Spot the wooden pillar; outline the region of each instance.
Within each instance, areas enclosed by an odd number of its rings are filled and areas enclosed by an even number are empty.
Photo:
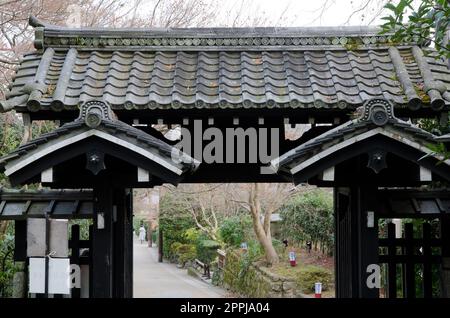
[[[367,279],[370,274],[366,272],[369,264],[378,264],[378,246],[377,225],[375,220],[373,228],[367,228],[367,211],[373,211],[376,204],[376,188],[360,187],[354,187],[348,188],[335,188],[335,264],[336,298],[377,298],[379,293],[377,288],[368,288],[367,283]]]
[[[163,233],[161,227],[159,227],[158,234],[158,262],[163,262],[163,243],[164,245],[163,238]]]
[[[334,195],[335,217],[335,274],[336,296],[338,298],[350,298],[354,297],[356,287],[354,283],[355,281],[355,267],[353,255],[355,241],[352,220],[351,193],[350,188],[334,188]]]
[[[70,262],[71,264],[75,264],[81,266],[80,261],[80,226],[77,224],[71,226],[71,232],[70,245],[71,251]],[[71,293],[72,298],[80,298],[81,296],[81,289],[79,288],[72,288]],[[81,271],[80,274],[81,276]]]
[[[26,262],[27,258],[27,221],[25,220],[16,220],[14,221],[15,225],[15,232],[14,239],[15,237],[14,257],[14,261],[17,262]]]
[[[348,261],[348,259],[345,252],[347,249],[345,245],[348,240],[343,240],[345,224],[345,218],[348,202],[343,202],[349,200],[348,196],[349,194],[344,192],[342,189],[336,187],[333,192],[334,196],[334,267],[335,289],[335,298],[342,298],[351,297],[349,282],[347,275],[352,270],[345,266]]]
[[[124,298],[125,272],[125,252],[126,248],[125,235],[125,216],[126,206],[125,193],[124,189],[115,189],[114,194],[113,217],[113,224],[114,233],[113,237],[114,263],[114,282],[113,286],[114,292],[114,298]]]
[[[133,282],[132,271],[133,263],[132,259],[133,255],[132,218],[132,196],[131,191],[123,189],[117,189],[114,193],[115,202],[114,203],[116,218],[114,224],[114,298],[132,298],[132,293]]]
[[[442,257],[441,278],[441,287],[442,293],[441,298],[450,298],[450,215],[446,215],[441,218],[441,226],[442,244],[443,242],[442,249]]]
[[[358,208],[356,212],[358,216],[358,247],[359,289],[359,293],[358,297],[363,298],[379,298],[379,288],[368,288],[367,279],[371,273],[367,273],[368,266],[372,264],[378,265],[378,224],[376,217],[377,199],[377,188],[372,186],[363,186],[357,188],[357,204]],[[374,214],[373,227],[368,227],[368,212],[373,212]]]
[[[94,222],[92,242],[93,251],[92,252],[92,298],[112,298],[113,294],[113,218],[113,191],[109,184],[105,180],[96,184],[94,188]]]
[[[126,206],[125,213],[126,211],[125,224],[125,268],[124,266],[125,275],[124,298],[133,298],[133,189],[126,189]]]

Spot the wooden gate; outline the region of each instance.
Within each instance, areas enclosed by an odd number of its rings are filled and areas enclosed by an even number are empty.
[[[387,237],[379,239],[379,262],[382,268],[382,286],[385,292],[384,296],[390,298],[416,298],[421,297],[428,298],[440,296],[440,281],[439,274],[442,261],[442,236],[438,233],[433,233],[431,224],[424,220],[415,234],[413,223],[405,223],[402,237],[396,237],[396,225],[392,223],[387,224]],[[420,295],[417,291],[421,291]]]
[[[80,237],[80,227],[77,223],[71,226],[71,237],[69,241],[69,247],[71,251],[70,262],[71,264],[75,264],[81,267],[84,265],[87,265],[89,269],[89,295],[93,294],[92,293],[92,278],[91,263],[92,239],[91,241],[93,228],[92,224],[89,227],[89,240],[82,240]],[[76,288],[72,288],[71,293],[71,298],[81,298],[82,293],[81,291],[82,285],[81,288]]]

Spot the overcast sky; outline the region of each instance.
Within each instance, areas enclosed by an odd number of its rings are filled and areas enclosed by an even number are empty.
[[[285,26],[327,26],[380,24],[380,12],[383,6],[386,1],[380,0],[296,0],[244,0],[252,4],[244,8],[251,14],[257,12],[269,15],[275,19],[284,14],[284,18],[279,21],[279,24]],[[221,9],[225,12],[231,9],[238,10],[243,0],[226,0],[222,2],[223,4]],[[349,18],[353,11],[355,12],[350,20]],[[379,17],[374,19],[375,15]],[[369,5],[365,6],[369,1]]]
[[[377,25],[381,24],[382,11],[384,4],[389,0],[201,0],[207,5],[213,6],[215,11],[219,13],[219,18],[215,20],[213,25],[208,25],[209,27],[228,26],[261,26],[261,21],[255,23],[258,17],[265,17],[263,26],[295,26],[299,27],[308,26],[332,26],[355,25]],[[145,16],[152,12],[155,5],[159,0],[140,0],[141,4],[138,14],[140,13]],[[239,16],[239,23],[232,24],[238,12],[242,12]],[[161,0],[167,4],[171,2],[175,4],[177,0]],[[161,2],[160,5],[158,10],[161,10]]]

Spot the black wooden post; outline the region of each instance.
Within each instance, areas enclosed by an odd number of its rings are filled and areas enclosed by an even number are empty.
[[[124,223],[125,215],[125,200],[124,196],[125,194],[124,189],[115,189],[114,194],[114,204],[113,208],[114,214],[115,219],[113,220],[114,224],[113,226],[114,232],[113,238],[114,260],[114,282],[113,286],[114,292],[114,298],[124,298],[124,289],[125,279],[124,275],[125,261],[125,241],[124,243],[125,236],[124,229],[125,221]]]
[[[431,234],[431,225],[428,223],[423,223],[423,229],[422,227],[423,237],[423,243],[422,247],[423,259],[423,280],[424,298],[432,298],[433,294],[432,285],[432,265]]]
[[[94,222],[92,242],[93,249],[92,252],[92,260],[93,282],[92,296],[95,298],[112,298],[113,294],[113,224],[112,220],[113,200],[113,191],[109,184],[105,180],[96,184],[94,188]]]
[[[376,187],[367,187],[335,188],[335,238],[336,298],[375,298],[379,297],[379,288],[368,288],[367,279],[371,273],[367,273],[368,266],[372,264],[378,264],[378,232],[375,214],[376,203]],[[374,226],[369,228],[367,219],[369,211],[374,212]]]
[[[71,226],[71,235],[70,244],[69,246],[71,249],[70,263],[80,265],[80,228],[78,224],[76,224]],[[72,298],[80,298],[81,293],[81,289],[79,288],[72,288],[71,290],[71,294]]]
[[[397,265],[395,257],[396,255],[396,244],[395,223],[388,223],[388,236],[387,240],[389,260],[388,265],[388,298],[397,298]]]
[[[441,288],[442,292],[441,297],[446,298],[450,298],[450,215],[446,214],[441,219],[441,225],[442,255],[441,278]]]
[[[45,239],[45,294],[44,298],[48,298],[49,296],[49,267],[50,247],[50,233],[51,229],[49,216],[47,210],[45,213],[45,234],[46,232]]]
[[[405,223],[405,244],[404,251],[406,256],[404,268],[404,282],[405,280],[404,289],[405,289],[404,294],[406,298],[415,298],[416,296],[415,276],[414,259],[413,261],[414,255],[414,242],[413,223]]]
[[[124,272],[125,270],[125,275],[124,298],[133,298],[133,189],[127,189],[125,195],[125,241],[124,239],[125,247],[125,265]]]
[[[159,227],[158,234],[158,262],[163,262],[163,243],[164,245],[163,238],[163,232],[161,228],[162,227]]]
[[[132,298],[132,293],[133,282],[132,277],[132,250],[133,246],[132,227],[132,195],[128,193],[125,189],[116,189],[114,195],[117,218],[114,224],[114,297],[119,298]]]
[[[354,233],[352,223],[353,220],[352,215],[350,188],[335,188],[334,191],[335,197],[334,201],[335,209],[335,269],[336,291],[336,298],[347,298],[356,297],[354,294],[356,290],[354,283],[354,274],[357,273],[356,269],[353,264],[352,251],[354,251],[354,244],[356,240],[351,238]]]
[[[363,298],[379,298],[379,289],[375,287],[370,289],[367,283],[367,279],[370,274],[366,272],[369,265],[374,264],[378,265],[378,227],[376,215],[376,210],[378,205],[377,198],[377,187],[367,186],[362,187],[358,187],[353,196],[357,202],[354,203],[357,207],[355,212],[358,218],[357,224],[359,245],[357,250],[358,256],[359,278],[359,293],[358,297]],[[368,212],[373,212],[373,227],[368,226]]]
[[[93,298],[94,293],[93,292],[93,239],[94,225],[90,225],[89,228],[89,252],[88,256],[89,262],[89,298]]]
[[[27,258],[27,221],[25,220],[15,220],[14,223],[15,223],[14,248],[14,261],[17,262],[25,262]]]

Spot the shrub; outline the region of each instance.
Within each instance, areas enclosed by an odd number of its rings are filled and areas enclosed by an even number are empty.
[[[174,254],[176,254],[176,252],[181,245],[183,245],[182,243],[178,242],[173,242],[170,246],[170,250],[174,251]]]
[[[257,260],[264,255],[264,251],[259,242],[255,241],[256,240],[252,240],[248,242],[248,247],[246,251],[242,254],[242,256],[239,261],[239,278],[243,278],[246,274],[251,264]]]
[[[157,242],[159,236],[157,235],[159,234],[158,230],[154,230],[153,232],[152,230],[152,242]]]
[[[76,225],[75,224],[79,225],[80,231],[80,239],[83,240],[89,240],[89,227],[93,224],[93,220],[91,219],[71,219],[73,220],[69,220],[68,226],[69,230],[69,235],[71,238],[71,233],[72,225]]]
[[[278,255],[283,255],[285,251],[285,246],[282,241],[281,241],[277,239],[272,239],[272,244]]]
[[[299,270],[296,279],[296,283],[303,291],[308,292],[314,291],[315,283],[319,282],[322,283],[322,290],[324,291],[329,288],[333,281],[333,277],[332,273],[328,270],[317,266],[309,265]]]
[[[197,256],[196,249],[195,245],[191,244],[182,244],[177,242],[172,245],[177,256],[178,260],[178,262],[182,264],[184,266],[187,262],[195,260]],[[174,244],[178,244],[175,246],[174,248]]]
[[[193,244],[195,244],[198,240],[201,234],[199,230],[195,228],[190,228],[185,231],[185,237],[187,241]]]
[[[171,245],[175,242],[178,242],[182,244],[186,244],[190,243],[186,237],[186,230],[196,227],[194,221],[189,211],[189,208],[184,201],[179,199],[174,193],[168,192],[161,198],[160,205],[159,231],[162,231],[163,244],[163,251],[164,257],[172,261],[177,258],[176,251],[171,249]]]
[[[221,286],[223,283],[223,271],[217,269],[213,271],[212,279],[211,281],[212,285],[217,286]]]
[[[14,245],[14,222],[8,222],[7,227],[7,231],[4,236],[0,236],[0,298],[6,298],[11,296],[12,292],[12,280],[14,275],[18,268],[15,264],[13,259]]]
[[[312,241],[315,245],[320,244],[323,250],[332,251],[334,242],[334,224],[332,196],[324,190],[315,190],[310,192],[298,195],[281,208],[280,213],[282,219],[281,226],[283,235],[291,241],[298,243],[302,243],[308,240]]]
[[[201,235],[198,240],[196,245],[197,255],[198,259],[202,262],[206,264],[210,264],[213,260],[214,261],[217,256],[217,249],[220,248],[220,243],[217,242],[206,238],[204,235]]]
[[[181,216],[173,218],[165,217],[160,218],[159,223],[159,231],[162,231],[163,239],[163,252],[165,257],[173,262],[177,258],[176,251],[173,246],[172,248],[173,243],[187,244],[189,243],[185,236],[186,230],[190,229],[194,225],[191,217],[186,217]]]
[[[243,216],[236,216],[230,217],[224,220],[221,225],[219,230],[220,236],[224,243],[230,246],[239,246],[243,242],[249,239],[249,234],[252,230],[252,221],[249,215]]]

